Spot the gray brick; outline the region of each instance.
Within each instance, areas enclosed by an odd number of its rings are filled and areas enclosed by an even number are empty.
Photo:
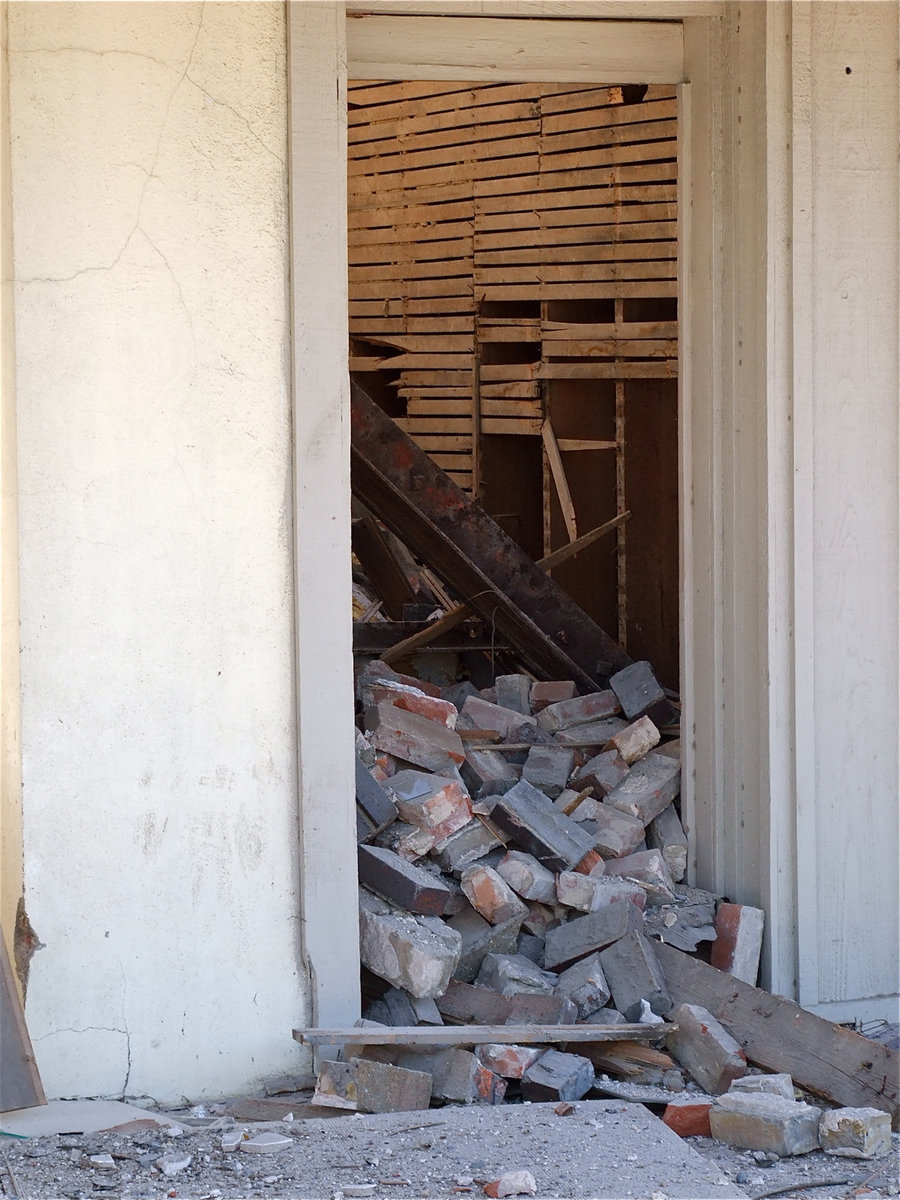
[[[615,1006],[630,1021],[638,1020],[640,1013],[640,1000],[646,1000],[655,1014],[665,1017],[673,1005],[664,975],[651,942],[636,930],[632,930],[600,952],[600,959]]]
[[[719,1095],[727,1091],[731,1083],[746,1073],[747,1060],[740,1046],[713,1015],[699,1005],[680,1004],[671,1015],[671,1019],[679,1027],[667,1037],[667,1047],[676,1059],[708,1094]]]
[[[576,697],[551,704],[543,709],[538,715],[538,724],[550,734],[575,726],[580,726],[619,715],[621,711],[620,703],[611,689]]]
[[[669,869],[673,882],[678,883],[682,881],[686,872],[688,843],[681,821],[673,804],[669,804],[647,825],[646,836],[648,848],[660,850]]]
[[[574,763],[574,750],[560,746],[546,746],[534,745],[528,753],[522,771],[522,777],[550,798],[555,799],[564,791]]]
[[[629,766],[614,747],[594,756],[574,774],[573,785],[579,789],[590,787],[594,788],[594,796],[598,801],[615,789],[629,774]]]
[[[371,891],[412,913],[424,915],[443,915],[450,904],[452,895],[450,888],[438,877],[406,861],[393,851],[376,846],[360,845],[358,849],[358,861],[359,881]]]
[[[495,690],[498,705],[517,712],[526,716],[531,717],[530,695],[532,682],[530,676],[519,674],[511,674],[497,677],[495,681]]]
[[[557,984],[557,977],[549,972],[537,967],[535,963],[521,954],[500,954],[490,953],[485,956],[475,981],[476,985],[493,990],[506,997],[524,994],[537,994],[552,995]]]
[[[432,852],[434,859],[444,872],[459,874],[491,851],[502,847],[505,836],[488,818],[474,817],[471,821],[443,840],[438,848]]]
[[[612,717],[560,730],[554,735],[558,744],[584,748],[596,747],[598,751],[605,747],[611,738],[626,728],[628,722],[619,718]]]
[[[475,978],[487,953],[516,953],[518,933],[522,923],[521,918],[516,917],[502,924],[492,925],[470,908],[448,919],[447,926],[461,938],[458,961],[452,972],[453,978],[469,983]]]
[[[680,787],[680,764],[667,757],[650,753],[635,763],[623,781],[607,795],[605,803],[637,818],[646,826],[668,806],[678,794]]]
[[[575,1101],[582,1098],[594,1084],[594,1067],[588,1058],[551,1049],[545,1052],[522,1076],[522,1094],[524,1099],[537,1102],[559,1100]]]
[[[521,712],[492,703],[478,697],[469,697],[465,702],[460,714],[459,728],[473,728],[498,731],[502,739],[506,740],[510,732],[524,723],[535,724],[534,718]]]
[[[510,887],[526,900],[535,900],[552,904],[556,901],[555,877],[552,871],[538,862],[534,856],[521,851],[510,850],[496,867],[497,871]]]
[[[510,837],[547,867],[556,870],[564,870],[575,866],[593,846],[593,841],[575,822],[556,810],[546,796],[523,779],[499,799],[490,816]]]
[[[469,748],[465,754],[465,760],[460,767],[460,775],[473,797],[479,799],[502,795],[516,785],[519,779],[519,772],[506,756],[495,750],[477,750]]]
[[[545,940],[545,966],[549,969],[564,967],[598,950],[609,946],[630,932],[640,928],[643,916],[637,906],[630,903],[610,905],[597,911],[567,922],[548,931]]]
[[[661,703],[665,703],[665,693],[656,678],[649,663],[644,660],[632,664],[610,677],[610,688],[615,694],[626,716],[633,719],[649,711]]]
[[[378,976],[418,997],[435,997],[444,991],[459,961],[462,942],[461,935],[438,918],[413,916],[401,913],[367,891],[360,889],[360,956],[364,964]]]
[[[593,954],[573,965],[559,975],[557,983],[557,994],[566,996],[574,1002],[578,1011],[579,1019],[583,1020],[604,1007],[610,998],[610,993],[598,954]]]
[[[676,898],[673,884],[660,850],[642,850],[622,858],[610,860],[606,864],[606,874],[611,875],[622,876],[642,886],[646,892],[648,905],[673,903]]]
[[[462,741],[457,733],[438,722],[383,701],[367,709],[365,720],[367,737],[375,747],[434,772],[457,766],[464,761],[465,753]]]

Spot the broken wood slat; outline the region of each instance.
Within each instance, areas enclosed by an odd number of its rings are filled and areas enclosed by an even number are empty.
[[[440,641],[444,636],[465,623],[471,615],[471,610],[464,604],[448,611],[444,616],[426,624],[420,630],[405,636],[399,641],[394,640],[390,646],[381,653],[381,660],[390,665],[427,646]],[[467,638],[467,648],[475,648],[469,644]],[[477,625],[482,628],[480,621]]]
[[[483,302],[536,300],[611,299],[629,299],[642,298],[659,299],[677,296],[678,289],[677,280],[658,279],[645,281],[621,280],[614,282],[588,281],[571,281],[567,283],[547,283],[528,286],[520,284],[485,284],[480,287]]]
[[[549,418],[543,421],[541,428],[541,436],[563,517],[569,537],[570,542],[575,542],[578,537],[575,509],[555,435]]]
[[[600,362],[551,362],[542,364],[538,373],[540,379],[636,379],[677,378],[678,372],[678,359],[627,360]]]
[[[611,223],[594,227],[588,224],[573,223],[540,228],[535,224],[521,230],[509,229],[498,232],[485,232],[480,223],[477,231],[473,229],[475,254],[495,253],[523,253],[530,249],[567,246],[604,247],[614,243],[631,244],[672,240],[677,237],[677,226],[673,220],[649,220],[626,223]]]
[[[481,424],[481,433],[489,435],[524,436],[540,436],[544,420],[540,417],[518,418],[511,415],[501,417],[482,417]]]
[[[618,442],[610,441],[586,439],[558,439],[557,444],[560,450],[564,452],[591,451],[606,451],[618,449]]]
[[[350,334],[363,334],[370,339],[374,336],[387,338],[393,335],[410,335],[414,336],[431,334],[438,327],[450,335],[471,334],[475,325],[469,315],[446,316],[438,320],[429,317],[415,316],[406,316],[350,318]]]
[[[481,251],[477,256],[478,268],[485,267],[525,265],[553,266],[566,264],[621,261],[677,260],[677,242],[673,240],[592,242],[583,239],[580,243],[573,245],[554,244],[518,249],[494,250]]]
[[[675,1024],[657,1025],[627,1024],[608,1026],[586,1024],[568,1025],[506,1025],[407,1026],[381,1027],[370,1025],[325,1029],[306,1027],[293,1029],[293,1038],[304,1045],[336,1045],[348,1043],[372,1045],[392,1045],[467,1046],[487,1043],[530,1044],[580,1043],[655,1040],[677,1029]]]
[[[376,299],[359,299],[351,294],[349,305],[349,319],[362,319],[371,316],[379,317],[394,316],[400,317],[428,315],[429,319],[433,319],[436,314],[455,314],[474,318],[474,302],[472,294],[462,298],[452,298],[424,300],[416,300],[393,297],[384,298],[380,301]]]
[[[598,1070],[625,1076],[639,1074],[649,1068],[664,1070],[673,1068],[675,1064],[671,1056],[665,1052],[639,1042],[631,1042],[623,1040],[585,1048],[585,1052]]]
[[[623,210],[608,194],[604,199],[598,199],[594,206],[584,207],[588,203],[582,196],[578,207],[530,207],[517,209],[499,208],[490,200],[474,203],[474,214],[476,246],[482,237],[495,238],[514,231],[546,233],[553,237],[553,231],[569,228],[582,233],[586,227],[598,227],[598,232],[611,230],[622,220]],[[661,197],[654,201],[646,197],[638,206],[632,206],[626,215],[630,223],[671,223],[677,219],[677,206],[674,200]]]
[[[440,333],[436,334],[400,333],[389,337],[381,335],[373,331],[367,332],[363,340],[372,345],[383,345],[387,348],[398,349],[418,354],[438,351],[473,354],[474,350],[474,330],[463,333]]]
[[[596,185],[578,187],[577,179],[572,186],[562,190],[549,190],[543,194],[532,193],[524,186],[519,190],[524,193],[518,200],[511,200],[502,193],[496,195],[483,190],[472,198],[477,229],[495,227],[505,219],[516,220],[518,204],[525,219],[533,219],[549,225],[554,217],[562,224],[573,225],[584,214],[585,224],[589,219],[589,214],[596,212],[608,220],[611,214],[621,210],[621,201],[627,201],[632,205],[648,203],[675,205],[677,201],[677,184],[673,182],[652,182],[632,181],[626,185],[623,181],[602,181]],[[624,187],[624,192],[611,191],[610,187]],[[491,227],[486,223],[491,220],[495,223]],[[636,207],[630,215],[637,213]]]
[[[351,387],[352,490],[424,561],[468,600],[473,608],[498,628],[532,667],[552,678],[572,679],[588,691],[605,682],[611,671],[628,665],[631,659],[500,528],[490,517],[455,486],[353,380]]]
[[[789,1073],[796,1083],[845,1107],[873,1107],[890,1112],[895,1129],[900,1121],[900,1054],[810,1012],[791,1001],[765,992],[663,943],[654,944],[674,1003],[700,1004],[716,1017],[741,1046],[750,1061],[771,1071]]]
[[[392,553],[374,518],[367,516],[352,522],[352,549],[377,594],[383,602],[386,613],[396,621],[402,618],[404,604],[415,602],[415,593],[408,579]]]
[[[677,259],[661,259],[653,261],[540,264],[525,266],[483,266],[477,263],[474,268],[474,280],[478,288],[501,284],[519,283],[538,286],[549,283],[561,283],[598,282],[622,280],[674,279],[677,271]]]
[[[533,326],[523,325],[515,327],[492,325],[479,325],[477,332],[477,339],[479,347],[488,344],[503,344],[510,343],[517,344],[541,342],[541,333],[539,325],[536,321]]]
[[[544,354],[556,357],[632,357],[677,359],[677,341],[660,339],[616,340],[593,340],[587,341],[555,339],[544,343]]]
[[[604,108],[604,120],[608,112],[614,113],[618,105],[622,111],[640,111],[644,104],[657,99],[669,99],[674,97],[675,93],[672,86],[657,84],[648,86],[642,104],[624,105],[621,89],[613,89],[608,87],[590,88],[567,87],[555,90],[542,89],[541,100],[542,115],[598,105]],[[620,98],[616,101],[602,99],[603,93],[612,93],[616,90],[620,91]]]
[[[556,322],[546,321],[542,327],[544,341],[578,339],[587,341],[608,339],[613,340],[619,339],[623,342],[660,339],[673,341],[677,344],[678,329],[677,322],[631,322],[596,324],[569,322]]]
[[[4,938],[0,934],[0,1112],[45,1105],[46,1101],[12,968]]]

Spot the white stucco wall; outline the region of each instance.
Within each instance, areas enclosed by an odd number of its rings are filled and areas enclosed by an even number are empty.
[[[296,779],[292,670],[290,398],[287,365],[286,99],[284,9],[280,3],[11,3],[9,14],[21,548],[25,891],[29,916],[44,946],[33,960],[26,1013],[48,1095],[149,1094],[161,1100],[225,1094],[299,1062],[289,1029],[306,1015],[298,962]]]

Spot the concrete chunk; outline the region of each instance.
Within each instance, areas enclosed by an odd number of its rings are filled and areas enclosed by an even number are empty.
[[[667,1037],[667,1047],[676,1059],[708,1094],[719,1095],[727,1091],[733,1080],[746,1074],[747,1060],[740,1046],[713,1015],[699,1005],[680,1004],[670,1016],[678,1028]]]
[[[877,1157],[891,1150],[891,1125],[889,1113],[871,1108],[845,1108],[825,1111],[820,1118],[819,1129],[819,1142],[822,1150],[831,1155],[867,1159]]]
[[[646,891],[648,905],[675,902],[676,896],[670,874],[660,851],[656,850],[645,850],[636,852],[623,858],[610,860],[606,863],[605,874],[624,877],[636,883]]]
[[[694,952],[701,941],[714,941],[716,936],[714,922],[717,897],[713,894],[699,889],[689,888],[682,884],[675,884],[675,903],[650,906],[645,915],[645,929],[648,934],[687,952]]]
[[[582,726],[600,720],[617,716],[622,711],[618,700],[612,690],[606,690],[556,702],[545,707],[537,716],[538,725],[550,734],[575,726]]]
[[[460,958],[462,939],[459,933],[437,918],[418,918],[392,910],[384,901],[361,889],[360,894],[360,957],[364,964],[378,976],[418,997],[436,997],[445,990]]]
[[[555,799],[564,791],[574,763],[574,750],[560,746],[548,746],[534,745],[529,751],[522,770],[522,777],[550,798]]]
[[[758,973],[765,920],[763,909],[722,901],[718,907],[715,920],[716,939],[713,944],[710,960],[713,966],[755,986]]]
[[[682,824],[674,805],[670,804],[648,823],[646,833],[648,849],[660,849],[674,883],[678,883],[682,881],[686,872],[688,843]]]
[[[566,870],[578,863],[593,846],[592,840],[579,825],[555,809],[549,799],[525,780],[521,780],[516,786],[499,799],[490,817],[515,840],[523,849],[532,854],[545,866],[554,870]]]
[[[672,1002],[664,976],[651,942],[634,928],[600,952],[600,960],[616,1009],[624,1014],[628,1021],[639,1020],[641,1009],[640,1001],[645,1000],[656,1015],[663,1017],[671,1010]],[[628,904],[614,907],[600,912],[638,911]]]
[[[536,1102],[558,1100],[574,1101],[582,1098],[594,1084],[594,1067],[588,1058],[551,1049],[546,1051],[522,1076],[522,1094],[524,1099]]]
[[[536,966],[531,960],[520,954],[500,954],[490,953],[485,956],[475,981],[476,985],[493,990],[506,997],[524,994],[553,994],[557,981],[556,976]]]
[[[514,891],[524,899],[540,901],[551,904],[556,901],[555,877],[552,871],[543,865],[532,855],[521,851],[513,850],[508,852],[496,868],[497,872]]]
[[[611,736],[605,749],[616,749],[629,766],[651,751],[660,741],[660,733],[649,717],[643,716]]]
[[[604,1007],[610,998],[610,993],[598,954],[593,954],[573,965],[559,975],[557,983],[557,994],[568,996],[577,1007],[579,1020],[583,1020]]]
[[[398,811],[403,820],[428,831],[436,846],[453,833],[462,828],[472,820],[471,804],[468,796],[455,778],[411,770],[404,770],[392,776],[389,787],[394,796]]]
[[[680,789],[680,766],[674,759],[654,754],[647,754],[639,761],[635,762],[628,774],[606,797],[606,803],[637,818],[646,826],[666,808],[670,805]]]
[[[359,881],[371,891],[412,913],[427,915],[443,915],[449,906],[452,894],[450,888],[438,877],[406,861],[393,851],[376,846],[360,845],[358,849],[358,861]]]
[[[382,701],[367,710],[365,720],[367,738],[375,747],[434,772],[439,772],[459,765],[465,760],[465,751],[459,735],[438,722],[400,708],[386,701]]]
[[[463,871],[460,881],[462,890],[474,909],[492,925],[498,925],[517,917],[521,921],[527,914],[527,907],[497,872],[489,867],[477,863]]]
[[[786,1073],[744,1075],[734,1079],[728,1089],[730,1093],[755,1094],[759,1093],[779,1095],[786,1099],[794,1101],[795,1097],[793,1081],[790,1075]]]
[[[434,836],[427,830],[405,822],[395,821],[373,838],[373,844],[392,851],[400,856],[404,861],[413,862],[427,854],[434,847]]]
[[[598,950],[609,946],[624,936],[640,928],[642,921],[641,912],[633,903],[610,904],[597,911],[567,922],[548,931],[545,940],[545,966],[549,969],[564,967]]]
[[[416,1111],[429,1108],[432,1091],[432,1079],[430,1074],[372,1060],[354,1058],[348,1062],[323,1062],[320,1067],[313,1099],[314,1104],[368,1113]]]
[[[822,1110],[810,1105],[787,1100],[777,1095],[727,1093],[717,1099],[710,1111],[710,1126],[712,1135],[715,1139],[737,1147],[766,1151],[783,1156],[807,1153],[818,1148],[818,1130]]]

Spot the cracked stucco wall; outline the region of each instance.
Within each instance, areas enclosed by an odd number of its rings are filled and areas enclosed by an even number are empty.
[[[32,960],[27,1017],[48,1096],[147,1094],[166,1101],[236,1092],[296,1063],[290,1028],[304,1018],[306,998],[298,969],[296,782],[292,665],[284,9],[280,3],[13,3],[9,15],[21,580],[23,802],[26,905],[42,947]]]

